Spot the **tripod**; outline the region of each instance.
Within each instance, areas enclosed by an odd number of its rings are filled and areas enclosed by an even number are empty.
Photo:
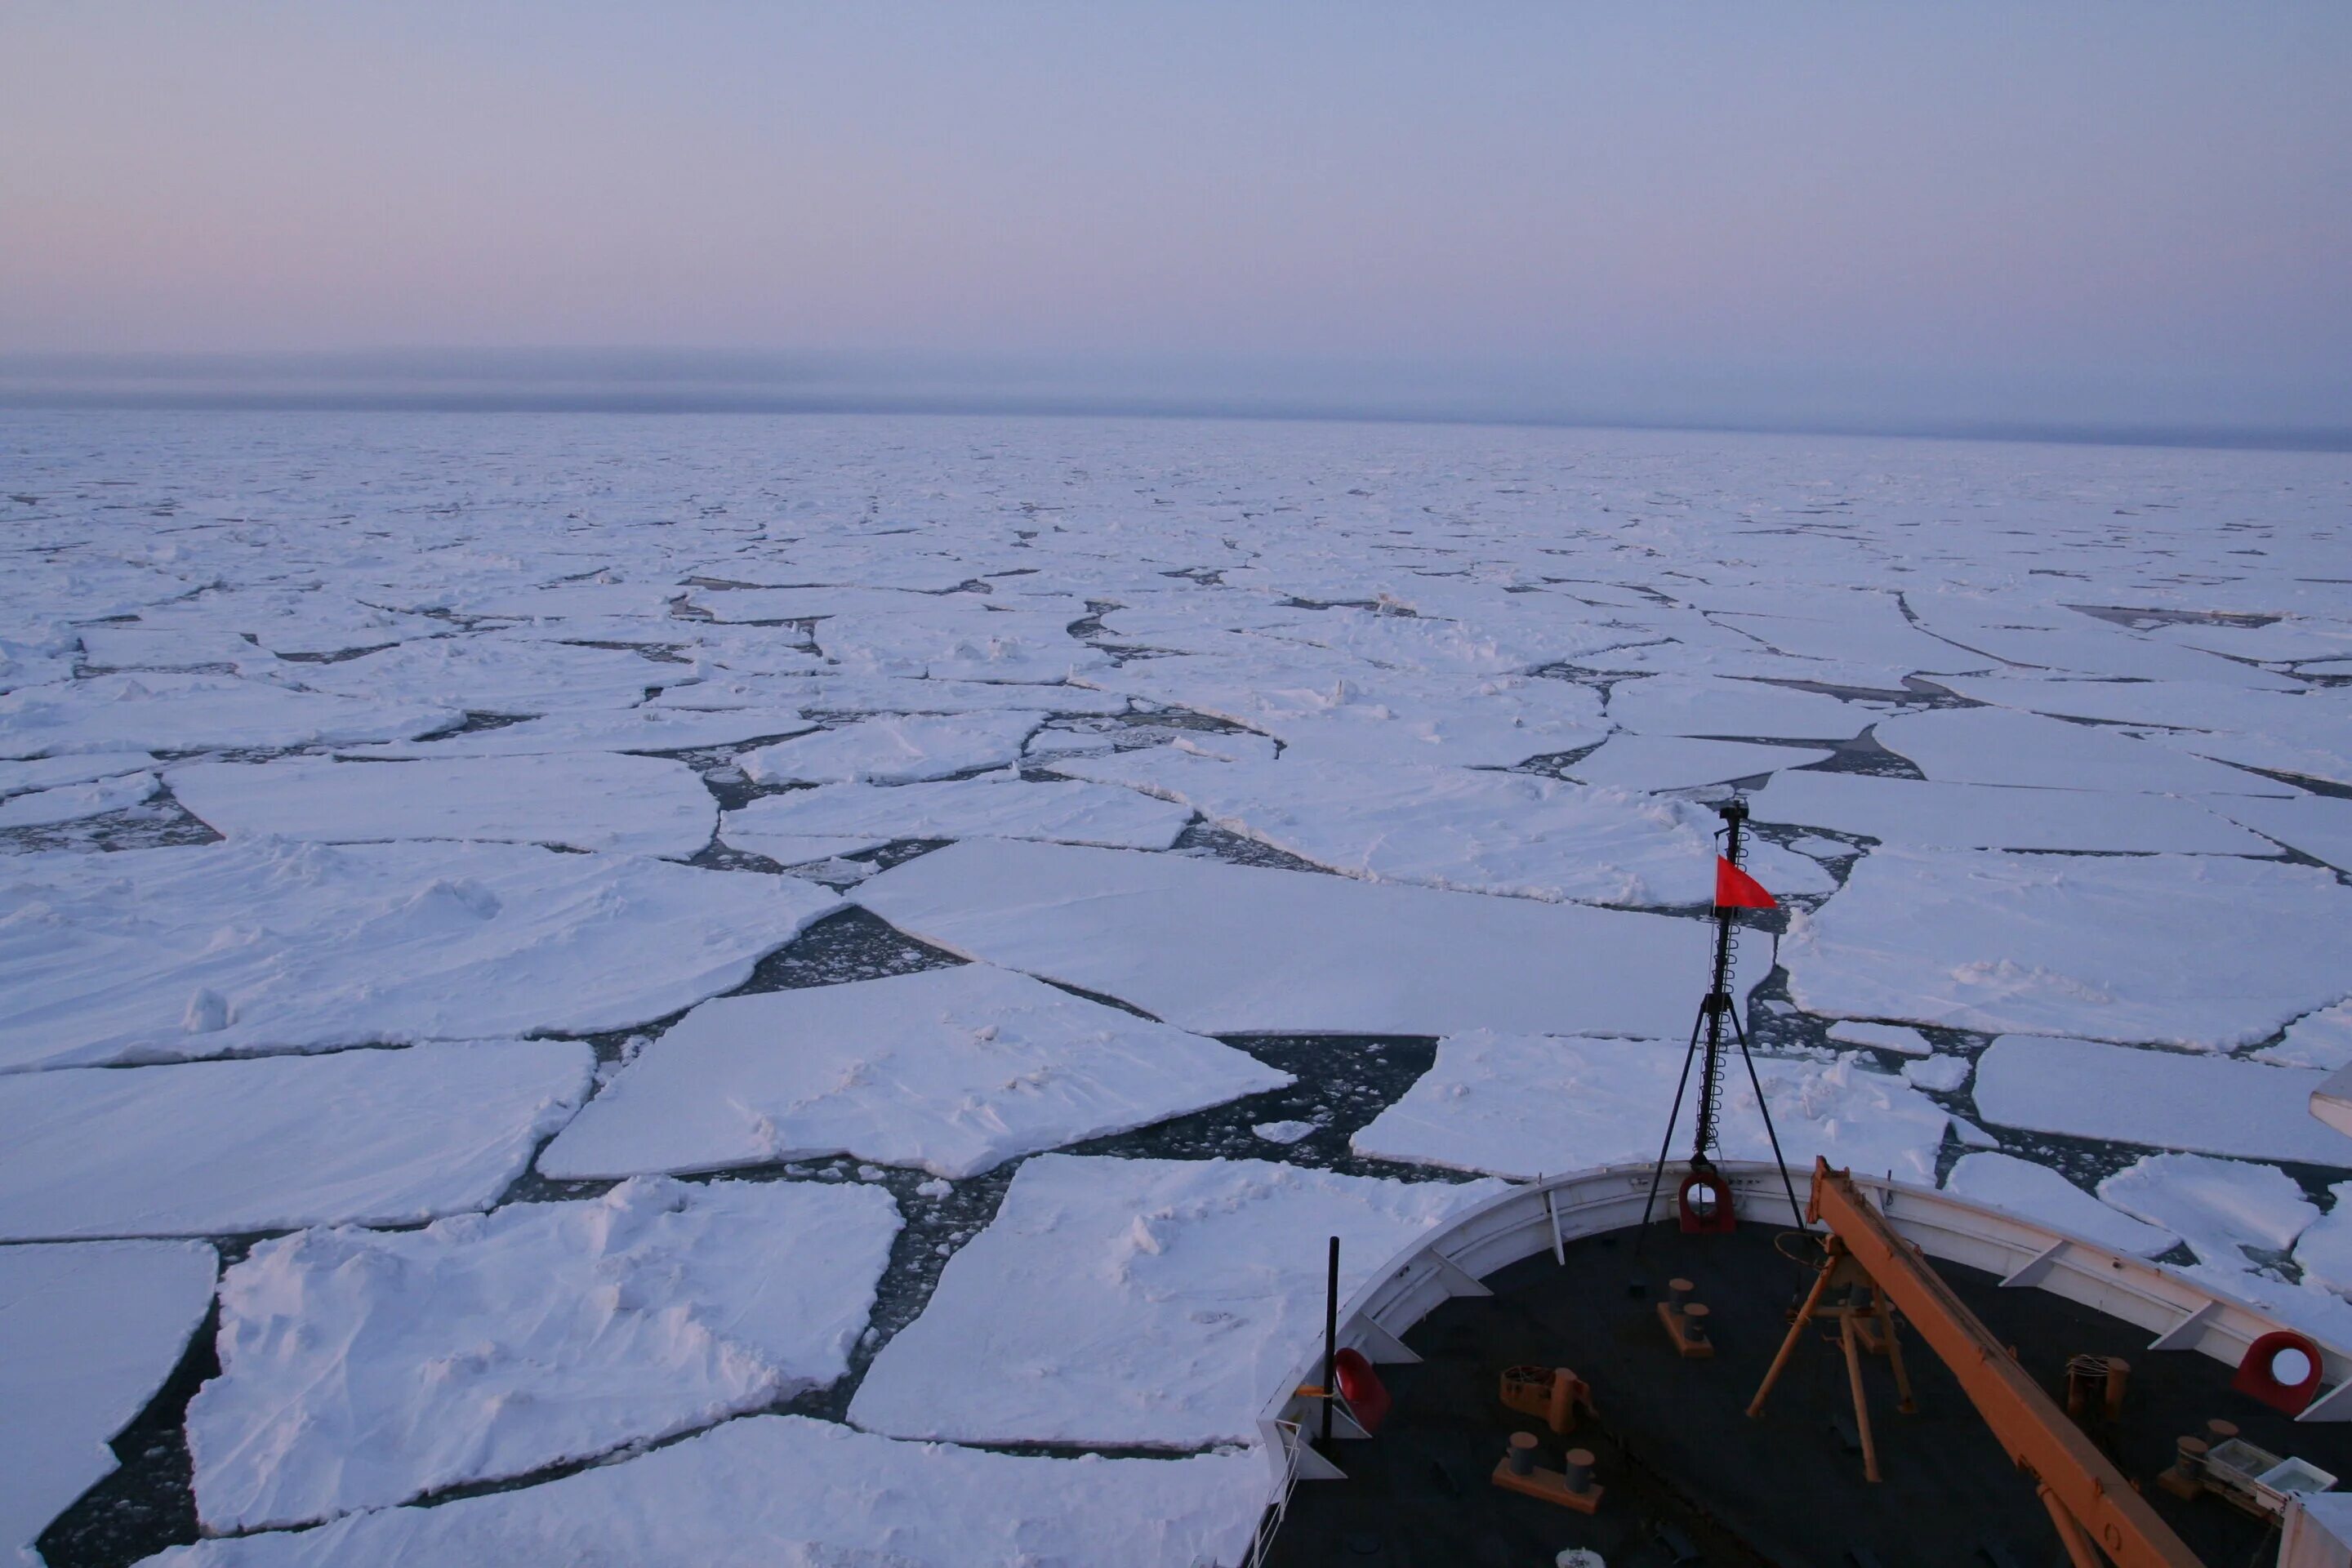
[[[1769,907],[1769,899],[1739,871],[1743,829],[1749,813],[1746,802],[1736,796],[1717,808],[1726,826],[1726,845],[1719,866],[1714,915],[1717,925],[1711,987],[1700,1005],[1665,1133],[1662,1141],[1636,1243],[1637,1255],[1653,1213],[1695,1059],[1702,1063],[1690,1165],[1693,1173],[1684,1190],[1685,1228],[1727,1231],[1731,1222],[1730,1190],[1715,1173],[1713,1159],[1717,1144],[1725,1019],[1741,1052],[1796,1223],[1804,1226],[1803,1208],[1797,1202],[1746,1034],[1730,991],[1732,961],[1737,950],[1735,924],[1739,907]],[[1693,1205],[1693,1194],[1702,1194],[1702,1203]],[[1694,1206],[1701,1210],[1694,1223]]]

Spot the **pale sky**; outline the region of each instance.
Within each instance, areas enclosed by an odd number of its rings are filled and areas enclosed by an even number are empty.
[[[1970,416],[2352,426],[2352,4],[2092,3],[1843,4],[604,4],[11,0],[0,9],[0,353],[630,346],[1319,366],[1336,381],[1538,388],[1599,404],[1878,406]]]

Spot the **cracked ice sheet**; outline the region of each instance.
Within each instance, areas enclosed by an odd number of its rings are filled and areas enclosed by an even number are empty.
[[[317,1228],[261,1244],[221,1280],[220,1373],[196,1394],[186,1417],[197,1507],[206,1530],[228,1531],[295,1524],[402,1502],[453,1486],[520,1475],[698,1427],[832,1384],[845,1374],[901,1222],[894,1199],[882,1187],[793,1182],[683,1184],[657,1177],[625,1183],[593,1201],[514,1205],[406,1232]]]
[[[1652,907],[1704,903],[1712,896],[1714,815],[1686,802],[1496,771],[1426,766],[1345,765],[1308,761],[1226,762],[1187,747],[1160,747],[1043,764],[1055,773],[1127,786],[1197,810],[1213,824],[1355,879],[1538,899]],[[1817,863],[1767,843],[1758,843],[1748,866],[1778,892],[1826,893],[1836,885]]]
[[[1698,787],[1822,762],[1831,754],[1827,749],[1745,743],[1620,732],[1591,753],[1566,766],[1564,773],[1589,784],[1646,791]]]
[[[648,708],[719,712],[754,707],[790,707],[811,714],[982,714],[1012,711],[1108,716],[1126,712],[1128,699],[1113,693],[1066,685],[1027,685],[826,673],[814,678],[775,678],[743,681],[715,677],[698,685],[668,689],[647,704]]]
[[[541,1141],[564,1124],[589,1093],[593,1055],[585,1044],[564,1041],[482,1041],[131,1068],[64,1070],[0,1076],[0,1117],[14,1131],[0,1153],[0,1237],[10,1239],[236,1234],[319,1223],[404,1224],[490,1205],[522,1171]]]
[[[539,1159],[541,1173],[561,1180],[656,1171],[701,1171],[841,1153],[961,1180],[1022,1154],[1122,1131],[1288,1084],[1294,1079],[1236,1049],[1067,994],[1026,976],[974,963],[881,979],[719,999],[699,1006],[639,1055]]]
[[[2169,1230],[2137,1220],[2094,1197],[2054,1170],[1999,1152],[1984,1151],[1963,1155],[1943,1183],[1946,1190],[1969,1200],[2000,1208],[2043,1225],[2081,1237],[2125,1255],[2151,1258],[2169,1250],[2180,1239]]]
[[[2260,799],[2250,797],[2221,797],[2213,803],[2221,813],[2258,833],[2341,870],[2352,870],[2352,801],[2313,795],[2300,795],[2288,799]]]
[[[2099,1197],[2116,1208],[2180,1235],[2199,1261],[2179,1271],[2206,1286],[2264,1310],[2283,1321],[2340,1344],[2352,1342],[2352,1307],[2315,1282],[2291,1283],[2264,1269],[2270,1262],[2249,1255],[2246,1248],[2284,1255],[2321,1215],[2293,1179],[2275,1167],[2219,1159],[2193,1153],[2165,1153],[2147,1156],[2099,1184]]]
[[[596,1467],[541,1485],[441,1504],[362,1513],[317,1530],[209,1540],[150,1557],[145,1568],[392,1568],[404,1564],[500,1564],[504,1568],[577,1568],[592,1563],[648,1568],[969,1568],[973,1564],[1064,1563],[1097,1568],[1185,1568],[1240,1562],[1268,1498],[1265,1458],[1253,1451],[1202,1455],[1181,1459],[1017,1457],[940,1445],[901,1443],[797,1415],[749,1416],[624,1463]]]
[[[2319,868],[2217,857],[2027,857],[1884,847],[1861,859],[1842,889],[1816,911],[1793,913],[1779,955],[1789,971],[1791,999],[1804,1011],[1832,1017],[1899,1019],[1989,1033],[2037,1033],[2217,1050],[2258,1042],[2299,1015],[2340,1000],[2352,967],[2352,894]]]
[[[2290,795],[2292,787],[2217,763],[2102,728],[1999,709],[1938,710],[1891,718],[1874,727],[1878,744],[1913,763],[1934,782],[2182,795]]]
[[[1628,731],[1648,735],[1731,738],[1758,737],[1822,741],[1849,741],[1885,712],[1885,709],[1858,706],[1830,696],[1757,681],[1663,675],[1618,683],[1609,694],[1607,718]]]
[[[1041,711],[1017,711],[932,717],[876,717],[745,752],[737,763],[751,778],[764,783],[914,783],[1017,763],[1025,741],[1047,717]]]
[[[270,749],[407,739],[458,724],[465,715],[458,708],[403,692],[382,699],[328,695],[227,676],[150,673],[93,677],[70,682],[24,688],[0,695],[0,755],[25,758],[58,753],[203,750],[212,748]]]
[[[654,660],[634,651],[546,641],[526,637],[488,633],[407,643],[308,670],[303,683],[314,690],[369,697],[421,699],[463,710],[503,713],[539,714],[564,709],[635,708],[652,689],[690,684],[700,677],[691,667]]]
[[[2302,1270],[2305,1283],[2327,1289],[2341,1297],[2352,1297],[2352,1182],[2336,1183],[2330,1189],[2331,1206],[2325,1216],[2306,1228],[2296,1241],[2293,1259]]]
[[[0,1247],[0,1552],[13,1563],[38,1563],[32,1543],[55,1517],[118,1465],[107,1441],[136,1416],[169,1375],[210,1308],[216,1264],[214,1249],[203,1244],[131,1241]]]
[[[709,711],[648,706],[632,709],[551,714],[521,722],[454,735],[440,741],[403,742],[338,750],[344,758],[426,760],[602,752],[654,752],[702,749],[778,740],[817,728],[793,709],[742,709]]]
[[[1166,849],[1178,839],[1192,816],[1192,810],[1108,784],[976,779],[878,786],[847,783],[761,797],[725,816],[720,836],[731,847],[771,855],[770,843],[821,837],[857,839],[866,846],[900,839],[1019,838],[1137,849]],[[796,848],[787,841],[772,858],[789,865]]]
[[[2352,1139],[2309,1114],[2309,1096],[2326,1074],[2314,1070],[2053,1037],[2004,1034],[1979,1059],[1975,1100],[1982,1119],[1995,1124],[2162,1148],[2352,1168]]]
[[[432,839],[549,844],[582,850],[686,858],[708,845],[718,822],[718,805],[695,771],[676,761],[600,752],[571,754],[472,758],[426,762],[344,762],[304,759],[252,764],[203,763],[172,769],[166,776],[180,805],[230,839],[265,837],[335,843]]]
[[[2352,1063],[2352,1000],[2303,1016],[2288,1026],[2281,1041],[2254,1054],[2255,1059],[2289,1067],[2315,1068],[2327,1072]]]
[[[1328,1237],[1339,1236],[1343,1301],[1406,1247],[1505,1188],[1496,1182],[1407,1184],[1249,1160],[1129,1160],[1042,1154],[1019,1169],[992,1223],[950,1260],[928,1305],[876,1358],[848,1411],[851,1421],[870,1431],[956,1440],[1194,1447],[1254,1439],[1257,1409],[1291,1373],[1319,1331]]]
[[[2128,792],[1934,783],[1870,775],[1794,771],[1780,773],[1748,799],[1759,821],[1830,828],[1913,847],[2250,855],[2273,854],[2268,843],[2193,802],[2167,795]],[[2238,803],[2272,805],[2240,796],[2216,798],[2215,805],[2232,816]]]
[[[758,960],[841,905],[830,892],[800,879],[703,870],[641,858],[567,854],[528,846],[421,843],[340,846],[253,840],[215,846],[18,856],[0,863],[0,1073],[30,1068],[544,1032],[587,1033],[641,1025],[743,984]]]
[[[1350,1147],[1360,1155],[1489,1173],[1520,1180],[1609,1164],[1654,1161],[1686,1056],[1685,1047],[1665,1042],[1499,1035],[1484,1030],[1440,1040],[1433,1067],[1398,1100],[1352,1136]],[[1767,1058],[1755,1059],[1783,1153],[1794,1169],[1820,1154],[1835,1165],[1932,1184],[1948,1114],[1895,1076],[1864,1070],[1850,1054],[1829,1065]],[[1720,1151],[1725,1158],[1770,1160],[1773,1152],[1745,1067],[1731,1045],[1725,1060]],[[1689,1126],[1693,1102],[1685,1098],[1680,1131]]]
[[[0,801],[0,829],[44,826],[122,810],[149,799],[163,786],[152,773],[140,773],[34,791]]]
[[[1067,634],[1066,626],[1085,614],[1082,605],[1066,611],[997,610],[962,595],[945,598],[915,597],[919,611],[845,616],[822,621],[816,627],[816,641],[824,653],[849,673],[1020,683],[1057,682],[1108,668],[1112,661],[1099,649]],[[971,604],[969,609],[953,605],[958,596]]]
[[[1663,1037],[1689,1028],[1692,974],[1705,963],[1709,928],[1697,921],[1361,882],[1314,873],[1239,867],[1194,858],[976,839],[911,859],[862,884],[854,900],[907,932],[961,953],[1118,999],[1197,1034],[1453,1034],[1475,1027]],[[1738,994],[1760,980],[1769,950],[1750,942]]]

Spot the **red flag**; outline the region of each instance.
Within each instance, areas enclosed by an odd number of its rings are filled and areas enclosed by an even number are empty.
[[[1769,909],[1777,907],[1776,900],[1759,882],[1719,855],[1717,863],[1717,882],[1714,903],[1717,908]]]

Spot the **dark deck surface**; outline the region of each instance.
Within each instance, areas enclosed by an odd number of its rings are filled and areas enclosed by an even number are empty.
[[[1870,1486],[1838,1420],[1851,1428],[1850,1386],[1835,1337],[1804,1339],[1760,1421],[1742,1413],[1786,1331],[1785,1312],[1812,1277],[1772,1248],[1776,1227],[1757,1223],[1727,1237],[1685,1237],[1668,1225],[1654,1226],[1638,1260],[1631,1231],[1571,1244],[1564,1270],[1546,1252],[1489,1278],[1496,1297],[1446,1301],[1404,1337],[1423,1363],[1379,1368],[1396,1405],[1377,1439],[1337,1445],[1346,1482],[1300,1482],[1271,1561],[1283,1568],[1549,1567],[1564,1547],[1591,1547],[1613,1568],[1685,1563],[1830,1568],[1853,1562],[1906,1568],[2012,1563],[2035,1568],[2065,1561],[2032,1483],[2012,1467],[1951,1375],[1907,1325],[1902,1341],[1921,1410],[1901,1416],[1885,1361],[1864,1360],[1885,1481]],[[2183,1504],[2154,1486],[2179,1436],[2216,1416],[2236,1422],[2248,1440],[2352,1479],[2352,1425],[2298,1425],[2229,1388],[2231,1368],[2200,1353],[2147,1352],[2148,1333],[2036,1289],[1999,1289],[1993,1276],[1944,1264],[1938,1270],[2055,1398],[2068,1358],[2084,1352],[2124,1356],[2134,1368],[2116,1460],[2209,1568],[2251,1568],[2273,1561],[2276,1532],[2214,1497]],[[1593,1450],[1606,1497],[1593,1518],[1496,1489],[1489,1477],[1513,1430],[1536,1430],[1551,1468],[1570,1443]],[[1498,1373],[1515,1363],[1570,1366],[1592,1385],[1597,1409],[1566,1442],[1498,1403]],[[1712,1314],[1715,1360],[1684,1361],[1668,1345],[1654,1310],[1673,1277],[1689,1277]]]

